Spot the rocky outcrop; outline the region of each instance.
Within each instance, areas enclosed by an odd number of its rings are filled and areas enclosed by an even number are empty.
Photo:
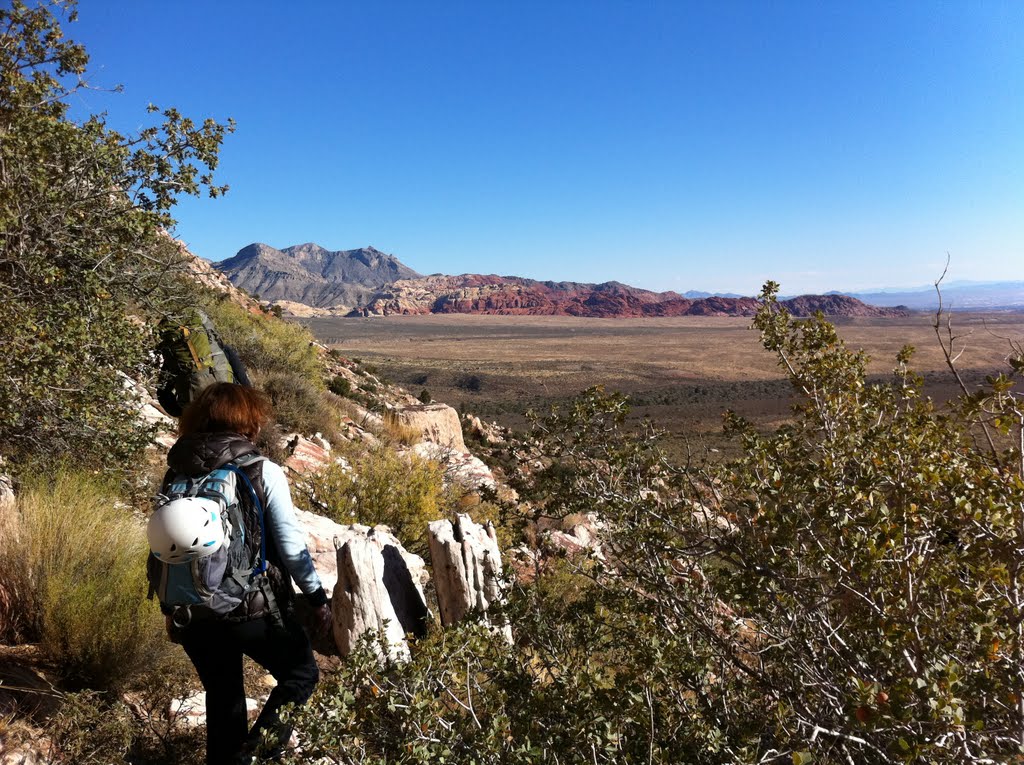
[[[600,534],[603,525],[594,512],[570,517],[563,521],[560,528],[549,530],[544,536],[550,545],[570,556],[584,555],[593,557],[599,560],[605,560],[601,547]]]
[[[391,408],[386,413],[387,420],[402,428],[407,428],[421,435],[423,439],[445,448],[461,452],[467,452],[460,420],[455,409],[445,404],[433,403],[427,404],[409,405]]]
[[[329,307],[316,307],[288,300],[272,300],[272,305],[279,307],[283,313],[295,318],[343,317],[349,315],[353,309],[353,306],[338,305]]]
[[[460,451],[429,442],[423,442],[412,446],[411,451],[421,458],[435,461],[441,464],[446,481],[455,483],[467,489],[476,490],[483,488],[497,490],[498,486],[494,474],[484,462],[467,451]]]
[[[305,475],[321,469],[331,462],[331,445],[318,433],[311,438],[307,438],[297,433],[287,435],[283,438],[282,448],[288,455],[284,462],[284,467],[297,475]]]
[[[341,544],[352,538],[368,538],[378,549],[383,556],[386,548],[395,548],[388,555],[398,554],[416,586],[422,591],[429,579],[429,574],[422,558],[406,550],[386,526],[369,527],[359,524],[342,525],[320,515],[296,509],[296,519],[305,537],[306,544],[325,589],[330,593],[335,589],[338,577],[335,539],[339,540]]]
[[[827,316],[869,317],[890,316],[907,316],[909,312],[905,307],[880,307],[867,304],[856,298],[844,295],[832,294],[828,295],[804,295],[779,302],[795,316],[810,316],[819,311]]]
[[[472,439],[478,440],[487,446],[496,446],[507,442],[505,429],[496,423],[488,423],[483,421],[478,417],[469,413],[463,414],[464,432]]]
[[[502,598],[502,570],[501,557],[494,528],[489,522],[486,527],[473,522],[468,515],[460,514],[454,524],[446,519],[429,523],[429,541],[435,586],[442,625],[449,626],[462,620],[472,611],[486,613],[490,606]],[[511,629],[505,624],[496,628],[511,642]]]
[[[422,589],[396,545],[380,543],[373,528],[364,533],[350,534],[346,540],[336,538],[338,578],[332,601],[335,642],[342,655],[347,657],[367,633],[375,633],[380,643],[380,653],[393,660],[402,661],[409,659],[409,649],[405,636],[409,634],[420,636],[425,635],[430,617]]]

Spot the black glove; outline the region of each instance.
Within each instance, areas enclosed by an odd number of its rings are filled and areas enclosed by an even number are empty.
[[[310,631],[314,634],[321,637],[329,636],[333,644],[333,617],[331,607],[328,603],[314,610],[311,615],[310,626]]]
[[[334,639],[333,618],[330,604],[321,588],[317,593],[298,599],[295,605],[295,615],[305,631],[314,650],[323,655],[332,656],[338,656],[339,652]]]

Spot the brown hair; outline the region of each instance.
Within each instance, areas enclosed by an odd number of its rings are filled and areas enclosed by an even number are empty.
[[[273,411],[269,398],[261,391],[234,383],[216,382],[203,389],[185,409],[179,422],[179,435],[186,436],[199,433],[228,432],[238,433],[252,440],[269,420]]]

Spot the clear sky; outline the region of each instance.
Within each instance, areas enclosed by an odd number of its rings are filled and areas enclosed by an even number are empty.
[[[280,247],[314,240],[332,250],[374,245],[422,272],[512,274],[544,279],[623,282],[652,289],[754,292],[767,277],[781,282],[785,293],[927,284],[937,277],[949,251],[952,279],[1024,279],[1024,1],[857,2],[606,2],[595,0],[284,2],[81,0],[79,21],[67,30],[92,53],[91,80],[95,86],[125,85],[121,95],[92,91],[75,96],[76,111],[108,111],[112,126],[130,131],[147,123],[146,103],[177,107],[192,117],[235,118],[239,129],[226,140],[217,179],[232,186],[226,199],[188,201],[179,208],[177,234],[204,258],[220,261],[254,240]]]

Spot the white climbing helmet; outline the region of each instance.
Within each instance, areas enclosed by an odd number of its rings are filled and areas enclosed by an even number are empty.
[[[147,534],[150,548],[156,558],[163,562],[173,564],[189,562],[212,554],[223,546],[225,538],[220,506],[217,501],[202,497],[183,497],[166,502],[157,508],[148,521]]]

